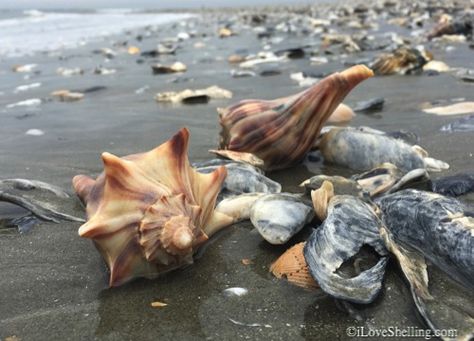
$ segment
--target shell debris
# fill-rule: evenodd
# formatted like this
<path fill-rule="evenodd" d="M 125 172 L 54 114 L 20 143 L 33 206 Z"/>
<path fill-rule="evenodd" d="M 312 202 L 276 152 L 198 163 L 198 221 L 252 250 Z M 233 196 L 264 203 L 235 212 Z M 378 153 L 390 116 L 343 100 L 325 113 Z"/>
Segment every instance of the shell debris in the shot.
<path fill-rule="evenodd" d="M 168 304 L 163 302 L 157 301 L 155 301 L 151 303 L 151 307 L 156 308 L 162 308 L 167 306 Z"/>

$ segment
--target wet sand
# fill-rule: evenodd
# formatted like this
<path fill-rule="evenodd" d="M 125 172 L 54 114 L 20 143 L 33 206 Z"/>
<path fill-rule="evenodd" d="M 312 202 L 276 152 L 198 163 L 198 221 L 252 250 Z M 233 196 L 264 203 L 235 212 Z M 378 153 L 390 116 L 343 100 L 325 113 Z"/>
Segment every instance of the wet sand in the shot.
<path fill-rule="evenodd" d="M 383 291 L 374 303 L 366 307 L 356 305 L 349 315 L 340 303 L 321 292 L 308 292 L 273 278 L 268 271 L 270 264 L 287 248 L 268 245 L 247 221 L 230 227 L 214 237 L 194 265 L 154 280 L 140 279 L 119 288 L 107 289 L 107 269 L 91 241 L 78 237 L 77 232 L 80 223 L 40 224 L 24 235 L 12 230 L 0 233 L 0 340 L 15 335 L 22 340 L 154 340 L 158 339 L 201 340 L 243 339 L 262 340 L 306 340 L 347 339 L 346 328 L 350 326 L 385 327 L 389 326 L 425 328 L 417 314 L 408 289 L 393 260 L 388 270 Z M 281 74 L 269 77 L 231 78 L 227 56 L 241 49 L 256 53 L 262 49 L 262 43 L 250 29 L 240 31 L 238 36 L 222 39 L 216 38 L 217 24 L 215 20 L 190 19 L 198 32 L 208 32 L 208 38 L 197 37 L 184 41 L 175 56 L 162 56 L 136 63 L 140 57 L 121 52 L 107 63 L 102 55 L 91 53 L 97 47 L 113 47 L 106 42 L 63 52 L 64 59 L 44 55 L 0 60 L 0 118 L 0 178 L 18 177 L 46 181 L 72 191 L 71 180 L 75 174 L 97 175 L 101 170 L 100 153 L 104 151 L 122 155 L 148 150 L 166 140 L 181 127 L 186 126 L 191 130 L 190 157 L 191 161 L 202 161 L 213 157 L 206 151 L 217 146 L 219 130 L 216 109 L 246 98 L 270 99 L 298 92 L 302 90 L 289 76 L 291 72 L 306 71 L 328 73 L 346 68 L 338 57 L 324 65 L 313 66 L 306 57 L 278 64 Z M 364 125 L 387 131 L 403 129 L 413 131 L 421 137 L 420 144 L 434 157 L 448 162 L 452 167 L 442 175 L 474 170 L 473 133 L 445 133 L 438 130 L 458 116 L 441 117 L 425 114 L 420 109 L 421 103 L 458 98 L 473 101 L 474 85 L 459 81 L 451 73 L 435 76 L 422 75 L 373 77 L 357 87 L 344 101 L 348 105 L 375 97 L 384 97 L 386 101 L 383 111 L 375 115 L 358 114 L 350 125 Z M 153 98 L 156 92 L 206 87 L 216 85 L 232 91 L 235 96 L 230 100 L 215 100 L 203 105 L 167 105 L 156 103 Z M 80 90 L 92 86 L 106 86 L 104 90 L 87 94 L 83 100 L 71 104 L 48 100 L 35 108 L 4 108 L 8 104 L 31 98 L 47 98 L 52 91 L 60 89 Z M 349 175 L 352 171 L 329 166 L 310 170 L 302 164 L 292 169 L 270 173 L 270 177 L 282 183 L 285 191 L 298 191 L 297 184 L 314 173 Z M 473 50 L 462 44 L 451 44 L 453 50 L 427 45 L 438 60 L 442 60 L 452 67 L 474 68 Z M 154 48 L 159 40 L 193 28 L 166 24 L 158 33 L 139 42 L 131 36 L 114 37 L 113 41 L 124 40 L 145 50 Z M 180 76 L 189 81 L 170 83 L 177 75 L 153 75 L 150 66 L 152 60 L 166 64 L 177 60 L 186 63 L 189 70 Z M 301 46 L 309 42 L 320 44 L 319 38 L 300 36 L 286 36 L 285 40 L 271 49 Z M 10 72 L 12 64 L 37 63 L 40 73 L 24 81 L 24 74 Z M 82 205 L 75 198 L 59 203 L 66 213 L 84 216 Z M 66 77 L 55 74 L 59 66 L 84 68 L 85 75 Z M 235 286 L 247 288 L 250 292 L 244 297 L 224 297 L 222 290 Z M 432 284 L 443 288 L 447 296 L 454 295 L 456 287 L 435 275 Z M 17 94 L 12 93 L 16 86 L 41 81 L 41 87 Z M 98 65 L 118 69 L 114 75 L 94 75 L 91 70 Z M 44 130 L 43 136 L 29 136 L 24 133 L 31 128 Z M 308 227 L 290 242 L 295 243 L 311 233 Z M 346 57 L 348 61 L 375 54 L 368 52 Z M 167 302 L 166 308 L 152 308 L 150 304 L 155 301 Z M 235 324 L 232 320 L 257 325 L 252 327 Z M 198 49 L 193 46 L 198 41 L 205 42 L 205 47 Z M 244 258 L 253 260 L 249 266 L 241 263 Z M 134 91 L 145 86 L 150 88 L 139 94 Z"/>

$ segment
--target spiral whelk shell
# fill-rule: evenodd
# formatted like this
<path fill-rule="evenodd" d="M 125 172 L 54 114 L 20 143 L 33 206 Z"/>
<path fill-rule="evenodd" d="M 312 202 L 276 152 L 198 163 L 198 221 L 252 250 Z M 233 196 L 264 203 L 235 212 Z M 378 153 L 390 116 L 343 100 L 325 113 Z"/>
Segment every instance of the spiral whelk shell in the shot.
<path fill-rule="evenodd" d="M 216 198 L 227 173 L 225 167 L 220 167 L 208 174 L 200 174 L 190 166 L 187 156 L 189 133 L 184 127 L 168 141 L 150 151 L 121 158 L 108 153 L 103 153 L 104 172 L 95 180 L 83 175 L 74 176 L 73 183 L 75 191 L 86 205 L 88 221 L 79 228 L 79 235 L 93 240 L 110 269 L 110 286 L 118 286 L 136 277 L 153 278 L 160 274 L 193 262 L 193 255 L 212 233 L 234 222 L 232 218 L 214 210 Z"/>
<path fill-rule="evenodd" d="M 220 149 L 217 154 L 239 161 L 246 161 L 250 159 L 249 154 L 254 155 L 257 161 L 261 160 L 264 164 L 257 166 L 267 169 L 276 169 L 288 167 L 302 160 L 306 154 L 311 148 L 322 127 L 347 94 L 358 84 L 373 75 L 373 71 L 362 65 L 357 65 L 342 72 L 330 75 L 308 89 L 298 94 L 288 97 L 272 100 L 245 100 L 219 111 L 220 123 L 222 127 L 220 145 Z M 244 158 L 240 158 L 240 153 Z"/>

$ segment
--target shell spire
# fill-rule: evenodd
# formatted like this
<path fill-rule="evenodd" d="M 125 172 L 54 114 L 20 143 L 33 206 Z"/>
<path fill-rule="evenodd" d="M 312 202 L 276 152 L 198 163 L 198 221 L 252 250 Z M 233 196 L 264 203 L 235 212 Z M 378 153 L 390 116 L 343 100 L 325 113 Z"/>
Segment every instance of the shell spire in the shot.
<path fill-rule="evenodd" d="M 311 148 L 323 125 L 350 91 L 358 84 L 374 74 L 370 69 L 362 65 L 356 65 L 344 71 L 330 75 L 308 89 L 296 95 L 269 101 L 261 100 L 245 100 L 227 108 L 219 110 L 220 123 L 222 128 L 220 143 L 220 154 L 239 161 L 246 161 L 238 157 L 238 153 L 246 153 L 246 159 L 249 153 L 264 161 L 263 169 L 275 169 L 288 167 L 302 160 L 306 154 Z M 224 150 L 233 151 L 229 153 Z"/>
<path fill-rule="evenodd" d="M 86 206 L 88 221 L 79 228 L 79 235 L 93 240 L 110 269 L 110 286 L 118 286 L 136 277 L 144 277 L 153 278 L 160 274 L 193 262 L 193 254 L 208 238 L 208 231 L 214 232 L 217 224 L 220 227 L 232 222 L 230 218 L 214 211 L 215 201 L 227 174 L 224 166 L 209 174 L 200 174 L 191 167 L 187 158 L 189 131 L 184 127 L 168 141 L 150 151 L 120 158 L 109 153 L 102 153 L 104 172 L 95 180 L 83 175 L 76 176 L 73 180 L 74 189 Z"/>

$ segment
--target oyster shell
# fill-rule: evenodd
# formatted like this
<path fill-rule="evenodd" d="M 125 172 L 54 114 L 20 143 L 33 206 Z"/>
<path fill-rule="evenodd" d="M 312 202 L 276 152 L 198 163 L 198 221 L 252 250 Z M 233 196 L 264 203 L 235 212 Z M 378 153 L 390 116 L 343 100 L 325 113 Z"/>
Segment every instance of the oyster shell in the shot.
<path fill-rule="evenodd" d="M 423 149 L 416 145 L 412 146 L 398 139 L 383 135 L 372 133 L 349 127 L 347 128 L 334 128 L 323 134 L 318 143 L 318 147 L 325 160 L 329 162 L 357 170 L 369 170 L 377 166 L 386 162 L 390 162 L 397 167 L 403 172 L 421 168 L 431 171 L 439 171 L 450 167 L 447 163 L 428 157 L 428 153 Z"/>
<path fill-rule="evenodd" d="M 474 172 L 470 173 L 464 173 L 438 178 L 432 181 L 432 190 L 433 192 L 447 196 L 451 196 L 454 197 L 463 195 L 474 192 Z"/>
<path fill-rule="evenodd" d="M 383 214 L 384 224 L 397 241 L 419 251 L 433 263 L 456 280 L 467 287 L 474 289 L 474 220 L 469 214 L 466 207 L 459 201 L 455 199 L 428 192 L 409 189 L 381 197 L 377 202 Z"/>
<path fill-rule="evenodd" d="M 110 269 L 110 286 L 118 286 L 136 277 L 154 277 L 162 273 L 193 262 L 193 254 L 211 235 L 221 228 L 230 224 L 239 218 L 239 214 L 232 216 L 218 212 L 214 209 L 216 198 L 226 177 L 226 167 L 221 167 L 209 174 L 200 174 L 190 167 L 187 155 L 189 133 L 187 129 L 183 128 L 169 140 L 151 151 L 120 158 L 108 153 L 103 153 L 104 172 L 95 180 L 83 175 L 74 176 L 73 185 L 76 192 L 86 205 L 88 221 L 79 228 L 79 235 L 93 240 Z"/>
<path fill-rule="evenodd" d="M 216 163 L 211 160 L 208 165 L 200 166 L 195 169 L 199 172 L 205 174 L 216 170 L 220 165 L 224 165 L 228 174 L 225 180 L 219 197 L 227 197 L 231 195 L 236 195 L 244 193 L 279 193 L 281 190 L 281 185 L 262 174 L 260 170 L 248 164 L 232 162 L 228 162 L 224 163 L 220 162 L 216 159 Z M 221 161 L 229 161 L 227 160 L 218 160 Z"/>
<path fill-rule="evenodd" d="M 300 162 L 312 147 L 313 143 L 321 128 L 347 94 L 358 84 L 373 75 L 372 71 L 363 65 L 357 65 L 339 73 L 335 73 L 327 77 L 308 89 L 296 95 L 269 101 L 261 100 L 244 100 L 225 109 L 219 109 L 220 123 L 222 127 L 220 144 L 220 148 L 233 152 L 218 154 L 235 160 L 240 161 L 240 153 L 252 154 L 264 162 L 262 169 L 275 169 L 284 168 Z"/>
<path fill-rule="evenodd" d="M 474 321 L 472 314 L 473 299 L 472 295 L 474 275 L 474 236 L 472 232 L 474 225 L 474 219 L 470 217 L 463 204 L 457 200 L 428 192 L 413 190 L 408 190 L 386 196 L 378 200 L 386 227 L 382 228 L 380 232 L 387 247 L 396 257 L 404 274 L 410 285 L 411 291 L 416 307 L 427 324 L 432 330 L 456 330 L 456 339 L 467 340 L 472 338 L 474 330 Z M 425 257 L 429 259 L 436 267 L 427 267 Z M 450 277 L 459 283 L 455 283 L 444 277 Z M 428 286 L 428 277 L 432 280 L 432 285 Z"/>
<path fill-rule="evenodd" d="M 332 296 L 358 303 L 369 303 L 373 301 L 381 290 L 385 268 L 388 258 L 381 257 L 375 265 L 353 277 L 340 274 L 337 271 L 349 258 L 356 255 L 364 245 L 369 245 L 381 256 L 388 255 L 378 230 L 383 226 L 381 221 L 371 207 L 358 198 L 345 195 L 337 195 L 330 199 L 326 219 L 320 227 L 313 231 L 304 248 L 304 254 L 310 273 L 324 291 Z"/>

